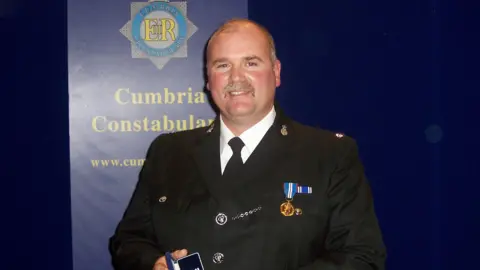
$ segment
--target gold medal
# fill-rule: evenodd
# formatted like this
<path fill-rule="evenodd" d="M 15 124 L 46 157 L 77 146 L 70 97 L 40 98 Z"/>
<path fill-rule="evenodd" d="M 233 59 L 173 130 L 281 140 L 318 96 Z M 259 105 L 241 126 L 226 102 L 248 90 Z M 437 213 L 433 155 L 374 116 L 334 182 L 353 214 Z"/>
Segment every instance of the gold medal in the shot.
<path fill-rule="evenodd" d="M 280 207 L 280 212 L 285 216 L 290 216 L 294 215 L 295 211 L 295 207 L 291 204 L 290 200 L 287 200 L 287 201 L 281 204 Z"/>

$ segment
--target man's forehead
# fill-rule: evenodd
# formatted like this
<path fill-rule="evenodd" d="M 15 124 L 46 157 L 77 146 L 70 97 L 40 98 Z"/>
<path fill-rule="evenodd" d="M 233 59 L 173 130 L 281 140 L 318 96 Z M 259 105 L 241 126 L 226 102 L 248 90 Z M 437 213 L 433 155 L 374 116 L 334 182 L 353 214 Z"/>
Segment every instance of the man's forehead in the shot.
<path fill-rule="evenodd" d="M 247 61 L 256 60 L 262 62 L 268 61 L 269 55 L 268 48 L 265 48 L 265 50 L 258 48 L 254 49 L 250 47 L 243 48 L 245 49 L 240 48 L 234 51 L 230 50 L 225 51 L 223 50 L 218 50 L 214 49 L 210 51 L 207 55 L 207 60 L 210 62 L 228 62 Z"/>
<path fill-rule="evenodd" d="M 253 61 L 253 60 L 263 62 L 265 61 L 264 57 L 259 56 L 261 55 L 251 54 L 244 54 L 246 55 L 236 56 L 231 56 L 223 57 L 221 56 L 210 59 L 215 63 L 222 62 L 228 62 L 234 60 Z"/>
<path fill-rule="evenodd" d="M 209 47 L 211 44 L 218 43 L 220 39 L 222 43 L 225 39 L 229 39 L 233 37 L 246 37 L 250 36 L 256 40 L 268 41 L 268 33 L 266 33 L 260 28 L 256 25 L 249 22 L 241 22 L 235 22 L 227 24 L 223 26 L 216 30 L 216 31 L 211 37 L 208 43 Z"/>

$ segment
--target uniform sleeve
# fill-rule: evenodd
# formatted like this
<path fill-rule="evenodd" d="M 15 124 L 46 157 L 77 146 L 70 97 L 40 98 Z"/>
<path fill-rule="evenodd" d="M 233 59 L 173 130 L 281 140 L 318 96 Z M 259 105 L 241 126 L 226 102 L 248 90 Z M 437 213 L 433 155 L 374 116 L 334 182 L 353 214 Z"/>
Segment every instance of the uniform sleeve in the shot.
<path fill-rule="evenodd" d="M 149 149 L 143 166 L 139 175 L 139 179 L 129 203 L 114 233 L 109 242 L 109 249 L 111 256 L 113 266 L 115 270 L 152 270 L 155 262 L 159 258 L 163 255 L 161 248 L 157 243 L 153 230 L 151 220 L 151 211 L 148 194 L 149 182 L 151 178 L 152 168 L 152 164 L 156 163 L 155 152 L 154 148 L 155 142 L 153 142 Z"/>
<path fill-rule="evenodd" d="M 363 166 L 358 155 L 358 149 L 356 143 L 351 139 L 346 137 L 341 139 L 345 146 L 345 153 L 338 163 L 331 177 L 328 193 L 330 209 L 329 230 L 323 248 L 326 252 L 317 260 L 313 264 L 300 268 L 300 270 L 385 270 L 385 264 L 386 252 L 374 208 L 371 190 L 364 173 Z"/>

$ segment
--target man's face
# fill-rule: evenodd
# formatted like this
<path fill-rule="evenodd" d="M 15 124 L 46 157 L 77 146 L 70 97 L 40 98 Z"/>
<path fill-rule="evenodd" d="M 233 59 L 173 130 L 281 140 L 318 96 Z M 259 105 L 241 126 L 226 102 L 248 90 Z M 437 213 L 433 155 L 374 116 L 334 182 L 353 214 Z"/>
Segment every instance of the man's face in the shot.
<path fill-rule="evenodd" d="M 224 116 L 232 120 L 260 120 L 272 107 L 274 100 L 275 89 L 280 85 L 280 63 L 277 59 L 273 64 L 271 58 L 271 53 L 267 38 L 259 29 L 252 25 L 240 26 L 234 31 L 225 32 L 218 35 L 213 39 L 209 47 L 207 59 L 208 80 L 207 87 L 211 92 L 214 101 Z"/>

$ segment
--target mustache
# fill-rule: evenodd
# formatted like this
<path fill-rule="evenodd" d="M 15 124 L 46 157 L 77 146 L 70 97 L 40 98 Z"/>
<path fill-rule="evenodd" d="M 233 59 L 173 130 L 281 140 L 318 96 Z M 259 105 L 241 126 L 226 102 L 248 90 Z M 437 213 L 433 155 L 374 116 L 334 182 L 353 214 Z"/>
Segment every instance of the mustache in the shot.
<path fill-rule="evenodd" d="M 241 91 L 254 92 L 255 89 L 254 88 L 248 81 L 243 81 L 239 82 L 231 82 L 227 85 L 224 88 L 224 94 L 225 94 L 236 91 Z"/>

